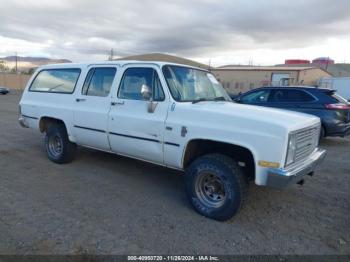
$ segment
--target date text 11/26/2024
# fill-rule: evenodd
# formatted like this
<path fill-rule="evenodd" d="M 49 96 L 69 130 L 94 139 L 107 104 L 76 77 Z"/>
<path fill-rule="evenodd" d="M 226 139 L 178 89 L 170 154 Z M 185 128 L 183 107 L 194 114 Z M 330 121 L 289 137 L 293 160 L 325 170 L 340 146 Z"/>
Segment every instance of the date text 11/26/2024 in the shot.
<path fill-rule="evenodd" d="M 129 261 L 219 261 L 219 258 L 216 256 L 199 255 L 197 256 L 128 256 L 127 259 Z"/>

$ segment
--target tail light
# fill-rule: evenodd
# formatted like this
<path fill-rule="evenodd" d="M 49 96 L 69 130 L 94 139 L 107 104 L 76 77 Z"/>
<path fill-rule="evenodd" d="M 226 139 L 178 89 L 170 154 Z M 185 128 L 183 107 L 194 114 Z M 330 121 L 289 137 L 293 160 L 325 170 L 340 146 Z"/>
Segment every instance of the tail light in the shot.
<path fill-rule="evenodd" d="M 338 103 L 336 104 L 326 104 L 325 106 L 327 109 L 340 110 L 338 109 L 343 110 L 349 110 L 350 108 L 350 104 L 346 104 Z"/>

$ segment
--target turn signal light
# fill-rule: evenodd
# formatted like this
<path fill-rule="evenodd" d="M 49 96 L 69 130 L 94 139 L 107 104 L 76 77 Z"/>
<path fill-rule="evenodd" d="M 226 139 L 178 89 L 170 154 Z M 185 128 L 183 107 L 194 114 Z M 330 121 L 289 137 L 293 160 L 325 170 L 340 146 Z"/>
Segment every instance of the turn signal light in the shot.
<path fill-rule="evenodd" d="M 279 168 L 280 166 L 280 164 L 275 162 L 271 162 L 265 161 L 260 160 L 258 163 L 260 166 L 264 167 L 275 168 Z"/>

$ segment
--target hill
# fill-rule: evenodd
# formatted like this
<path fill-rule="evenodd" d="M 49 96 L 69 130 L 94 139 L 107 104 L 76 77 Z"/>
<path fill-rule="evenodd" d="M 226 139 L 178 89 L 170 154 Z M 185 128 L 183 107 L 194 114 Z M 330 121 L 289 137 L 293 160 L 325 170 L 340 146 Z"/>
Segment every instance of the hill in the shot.
<path fill-rule="evenodd" d="M 42 57 L 27 57 L 17 56 L 17 66 L 19 71 L 27 71 L 32 68 L 35 68 L 39 66 L 48 64 L 65 63 L 69 63 L 72 61 L 65 59 L 54 59 Z M 14 68 L 16 64 L 16 56 L 8 56 L 6 57 L 0 58 L 0 61 L 3 61 L 4 65 L 5 66 L 10 69 L 10 70 Z"/>

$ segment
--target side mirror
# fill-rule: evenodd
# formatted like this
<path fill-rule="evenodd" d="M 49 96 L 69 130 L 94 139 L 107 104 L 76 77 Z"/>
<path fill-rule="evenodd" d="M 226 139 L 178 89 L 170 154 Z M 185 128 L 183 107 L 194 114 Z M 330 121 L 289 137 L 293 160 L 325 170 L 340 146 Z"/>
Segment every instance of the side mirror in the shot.
<path fill-rule="evenodd" d="M 141 88 L 141 94 L 144 100 L 149 101 L 151 100 L 152 96 L 152 92 L 149 86 L 148 86 L 144 84 L 143 84 Z"/>
<path fill-rule="evenodd" d="M 154 112 L 156 108 L 158 103 L 153 101 L 152 92 L 150 87 L 144 84 L 143 84 L 141 88 L 141 94 L 144 100 L 148 101 L 147 107 L 147 111 L 150 113 L 152 113 Z"/>

